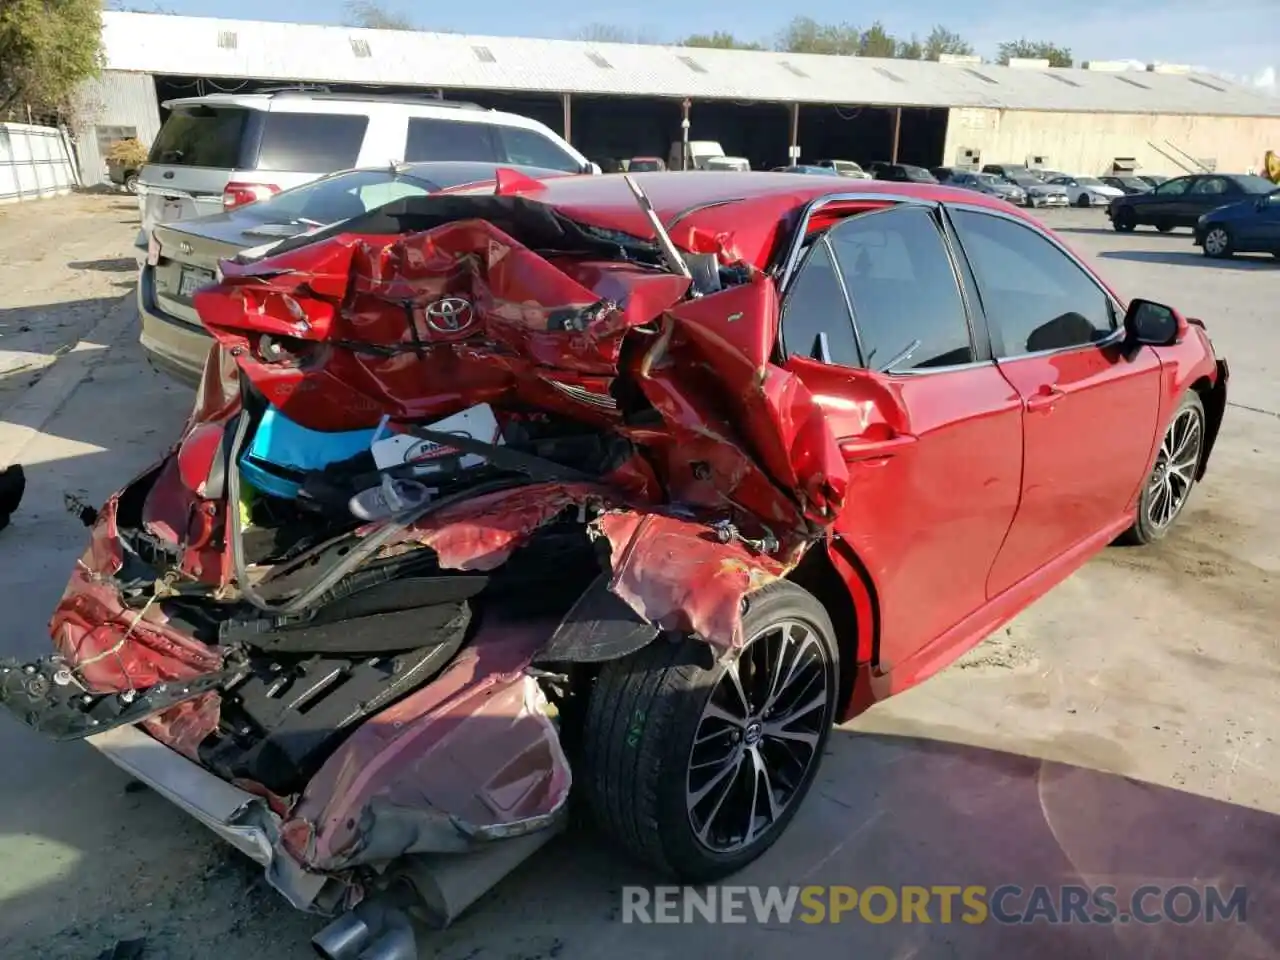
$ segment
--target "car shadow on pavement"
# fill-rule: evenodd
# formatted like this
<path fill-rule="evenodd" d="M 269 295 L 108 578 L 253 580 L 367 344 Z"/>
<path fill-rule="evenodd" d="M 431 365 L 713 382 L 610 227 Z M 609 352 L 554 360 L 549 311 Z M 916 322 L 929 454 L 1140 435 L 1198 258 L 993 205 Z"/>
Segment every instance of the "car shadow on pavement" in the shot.
<path fill-rule="evenodd" d="M 1238 255 L 1234 258 L 1220 259 L 1207 257 L 1197 251 L 1159 251 L 1122 250 L 1101 252 L 1096 255 L 1102 259 L 1113 259 L 1144 263 L 1159 263 L 1175 265 L 1192 265 L 1239 270 L 1265 269 L 1274 263 L 1273 258 L 1265 255 L 1253 256 Z"/>
<path fill-rule="evenodd" d="M 105 316 L 120 304 L 120 295 L 18 307 L 0 308 L 0 413 L 26 387 L 31 385 L 47 368 L 51 360 L 71 349 Z"/>
<path fill-rule="evenodd" d="M 105 272 L 137 272 L 139 263 L 135 257 L 117 257 L 85 261 L 74 261 L 67 264 L 68 268 L 80 270 L 91 270 Z"/>

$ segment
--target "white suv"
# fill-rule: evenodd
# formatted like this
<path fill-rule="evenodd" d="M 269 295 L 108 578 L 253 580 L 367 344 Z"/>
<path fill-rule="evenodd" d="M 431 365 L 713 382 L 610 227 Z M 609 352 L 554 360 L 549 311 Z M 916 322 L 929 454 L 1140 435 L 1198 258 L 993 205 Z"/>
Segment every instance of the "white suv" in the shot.
<path fill-rule="evenodd" d="M 458 160 L 495 162 L 583 173 L 600 170 L 546 125 L 522 116 L 482 108 L 472 104 L 401 95 L 345 94 L 296 89 L 246 94 L 218 94 L 166 101 L 163 106 L 170 112 L 152 145 L 148 161 L 139 175 L 139 200 L 143 231 L 139 239 L 143 245 L 153 225 L 219 213 L 339 170 L 404 161 Z"/>

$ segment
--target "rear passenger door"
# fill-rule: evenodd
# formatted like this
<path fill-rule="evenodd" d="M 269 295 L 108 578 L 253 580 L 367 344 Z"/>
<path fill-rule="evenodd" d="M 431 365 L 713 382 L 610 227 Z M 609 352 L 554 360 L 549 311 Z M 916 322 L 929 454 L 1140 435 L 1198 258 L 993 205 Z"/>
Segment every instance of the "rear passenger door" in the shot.
<path fill-rule="evenodd" d="M 787 367 L 805 382 L 823 409 L 851 472 L 849 494 L 834 533 L 851 547 L 876 583 L 880 612 L 879 669 L 896 671 L 891 687 L 904 686 L 942 660 L 966 632 L 947 633 L 984 605 L 986 576 L 1012 521 L 1018 500 L 1022 442 L 1020 398 L 994 367 L 982 331 L 972 329 L 968 301 L 936 207 L 913 203 L 848 218 L 815 239 L 786 289 L 780 327 Z"/>
<path fill-rule="evenodd" d="M 404 160 L 408 162 L 433 161 L 459 161 L 498 162 L 502 160 L 501 147 L 492 125 L 487 123 L 450 120 L 431 117 L 413 117 L 408 120 Z"/>

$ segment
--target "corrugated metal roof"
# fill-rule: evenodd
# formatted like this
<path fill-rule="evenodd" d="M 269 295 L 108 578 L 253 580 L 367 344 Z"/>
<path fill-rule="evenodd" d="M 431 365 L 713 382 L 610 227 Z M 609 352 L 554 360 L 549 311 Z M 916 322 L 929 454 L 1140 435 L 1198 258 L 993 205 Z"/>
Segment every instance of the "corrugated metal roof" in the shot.
<path fill-rule="evenodd" d="M 360 29 L 343 27 L 113 12 L 103 12 L 107 70 L 222 78 L 250 77 L 269 80 L 417 85 L 461 89 L 841 104 L 995 108 L 1054 111 L 1262 116 L 1280 116 L 1280 100 L 1212 76 L 1134 72 L 1121 74 L 1074 69 L 1039 70 L 982 64 L 956 64 L 782 53 Z"/>

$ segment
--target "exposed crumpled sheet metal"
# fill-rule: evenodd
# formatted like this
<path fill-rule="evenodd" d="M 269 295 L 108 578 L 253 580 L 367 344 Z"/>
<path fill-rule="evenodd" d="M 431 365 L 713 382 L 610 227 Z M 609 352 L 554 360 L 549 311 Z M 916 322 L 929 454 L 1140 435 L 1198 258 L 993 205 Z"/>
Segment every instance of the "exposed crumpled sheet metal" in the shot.
<path fill-rule="evenodd" d="M 571 782 L 570 770 L 537 683 L 523 672 L 556 625 L 548 622 L 508 623 L 496 620 L 483 624 L 473 639 L 439 678 L 363 723 L 324 764 L 290 814 L 281 832 L 286 845 L 301 861 L 317 869 L 332 870 L 418 852 L 467 850 L 473 837 L 487 838 L 487 830 L 508 837 L 520 829 L 544 828 L 565 804 Z"/>

